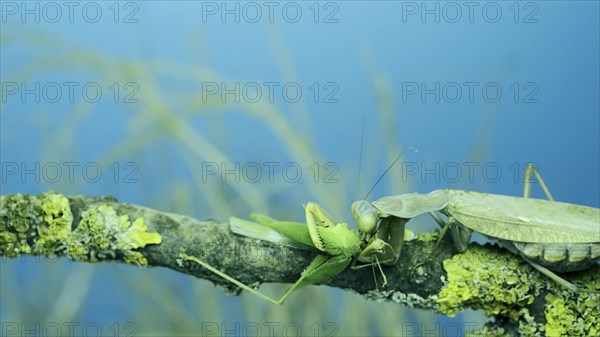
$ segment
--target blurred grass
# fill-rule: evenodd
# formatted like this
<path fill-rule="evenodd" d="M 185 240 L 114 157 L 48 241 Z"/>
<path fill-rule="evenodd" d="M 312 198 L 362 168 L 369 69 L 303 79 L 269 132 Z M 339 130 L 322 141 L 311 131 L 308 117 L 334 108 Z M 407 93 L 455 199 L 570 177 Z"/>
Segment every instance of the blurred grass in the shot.
<path fill-rule="evenodd" d="M 310 183 L 292 187 L 284 184 L 268 184 L 203 182 L 200 168 L 203 162 L 223 162 L 231 168 L 236 160 L 228 152 L 229 141 L 228 126 L 215 115 L 233 109 L 260 123 L 285 150 L 287 160 L 300 163 L 325 162 L 324 155 L 312 140 L 314 121 L 304 105 L 293 105 L 291 116 L 273 104 L 257 103 L 225 103 L 215 99 L 203 103 L 197 89 L 202 81 L 219 82 L 227 80 L 207 64 L 184 64 L 162 59 L 145 60 L 124 58 L 81 47 L 60 37 L 36 32 L 20 32 L 14 35 L 2 33 L 2 50 L 14 47 L 25 49 L 35 59 L 32 63 L 3 75 L 4 81 L 27 82 L 49 73 L 58 72 L 92 74 L 95 81 L 107 83 L 143 82 L 143 90 L 138 91 L 139 104 L 127 105 L 127 113 L 114 123 L 124 122 L 125 135 L 112 144 L 91 144 L 80 129 L 96 114 L 103 114 L 92 104 L 77 101 L 61 120 L 59 131 L 49 122 L 50 116 L 64 116 L 49 104 L 38 111 L 21 112 L 11 124 L 15 129 L 3 125 L 3 142 L 18 143 L 32 120 L 37 121 L 33 128 L 44 141 L 32 153 L 39 151 L 42 163 L 85 157 L 91 146 L 101 153 L 91 159 L 106 167 L 115 162 L 133 161 L 148 169 L 141 184 L 91 191 L 116 195 L 137 188 L 138 202 L 146 206 L 203 218 L 227 219 L 231 215 L 244 216 L 251 211 L 259 211 L 279 217 L 298 220 L 302 214 L 301 201 L 315 200 L 334 214 L 346 214 L 354 196 L 356 177 L 340 171 L 340 183 L 331 185 Z M 109 321 L 134 322 L 141 328 L 137 335 L 200 335 L 203 323 L 212 322 L 232 328 L 238 323 L 243 327 L 253 322 L 265 328 L 263 322 L 297 323 L 305 335 L 368 336 L 397 336 L 407 329 L 406 324 L 425 324 L 432 328 L 436 320 L 434 314 L 408 309 L 395 304 L 371 302 L 351 293 L 325 287 L 310 287 L 292 295 L 284 307 L 276 307 L 245 293 L 238 297 L 230 297 L 207 282 L 161 269 L 138 269 L 114 264 L 95 266 L 67 262 L 23 264 L 16 260 L 2 261 L 2 321 L 33 322 Z M 369 48 L 364 48 L 363 58 L 374 90 L 376 118 L 368 120 L 369 128 L 382 131 L 385 149 L 384 163 L 389 163 L 401 150 L 391 83 L 377 68 L 376 61 Z M 267 32 L 284 81 L 295 81 L 292 57 L 287 54 L 282 38 L 275 30 Z M 366 151 L 362 160 L 364 185 L 372 183 L 371 179 L 381 172 L 378 151 Z M 66 184 L 42 186 L 63 193 L 90 193 L 89 185 Z M 413 190 L 398 179 L 387 179 L 391 190 L 398 194 Z M 288 285 L 264 285 L 260 289 L 277 297 Z M 185 83 L 193 90 L 169 89 L 164 85 L 165 80 Z M 192 125 L 205 122 L 213 132 L 201 132 Z M 185 167 L 185 174 L 170 173 L 180 166 Z M 361 185 L 359 191 L 363 194 L 368 188 Z M 112 130 L 97 130 L 108 134 Z M 391 170 L 401 170 L 399 164 Z"/>

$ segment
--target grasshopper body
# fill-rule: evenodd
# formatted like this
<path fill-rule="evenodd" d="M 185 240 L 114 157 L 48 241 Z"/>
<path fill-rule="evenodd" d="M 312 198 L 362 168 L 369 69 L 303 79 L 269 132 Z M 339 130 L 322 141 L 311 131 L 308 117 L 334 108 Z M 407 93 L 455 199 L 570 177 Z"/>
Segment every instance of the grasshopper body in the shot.
<path fill-rule="evenodd" d="M 417 215 L 412 208 L 405 205 L 417 202 L 422 212 L 440 211 L 450 218 L 449 228 L 459 251 L 465 250 L 473 231 L 479 232 L 498 241 L 506 248 L 521 255 L 525 258 L 555 271 L 574 271 L 587 268 L 600 258 L 600 210 L 596 208 L 539 199 L 530 199 L 508 196 L 457 190 L 439 190 L 426 194 L 408 194 L 382 198 L 372 204 L 384 215 L 390 215 L 402 218 L 413 217 Z M 426 206 L 421 202 L 430 197 L 434 202 Z M 439 200 L 447 200 L 441 205 Z"/>
<path fill-rule="evenodd" d="M 371 222 L 375 211 L 377 218 L 394 217 L 408 219 L 421 214 L 439 211 L 448 217 L 447 223 L 439 223 L 444 227 L 443 234 L 449 228 L 456 247 L 461 252 L 465 250 L 474 230 L 500 242 L 503 247 L 520 256 L 541 272 L 567 287 L 575 287 L 552 272 L 567 272 L 581 270 L 588 268 L 600 259 L 600 209 L 554 201 L 538 173 L 532 165 L 528 165 L 526 173 L 524 197 L 517 197 L 458 190 L 437 190 L 427 194 L 408 194 L 384 197 L 372 203 L 373 209 L 356 213 L 357 222 Z M 535 173 L 549 200 L 535 199 L 529 198 L 531 173 Z M 358 209 L 365 201 L 356 201 L 352 209 Z M 433 217 L 439 222 L 439 218 Z"/>

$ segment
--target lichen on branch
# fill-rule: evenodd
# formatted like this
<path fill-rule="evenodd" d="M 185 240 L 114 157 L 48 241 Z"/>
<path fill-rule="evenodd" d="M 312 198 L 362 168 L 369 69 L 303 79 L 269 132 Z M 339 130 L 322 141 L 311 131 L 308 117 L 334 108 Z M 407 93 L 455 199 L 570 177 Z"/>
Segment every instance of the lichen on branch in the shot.
<path fill-rule="evenodd" d="M 1 197 L 0 220 L 5 226 L 0 226 L 0 255 L 15 257 L 25 254 L 53 256 L 65 256 L 76 261 L 98 262 L 100 260 L 119 259 L 123 262 L 147 266 L 147 259 L 134 249 L 142 248 L 149 244 L 161 244 L 161 234 L 147 232 L 147 227 L 142 217 L 131 221 L 128 214 L 118 215 L 111 206 L 104 204 L 93 204 L 79 214 L 80 218 L 77 226 L 73 226 L 73 216 L 68 199 L 60 194 L 47 192 L 37 196 L 16 194 Z"/>
<path fill-rule="evenodd" d="M 180 263 L 179 254 L 182 249 L 243 283 L 255 286 L 265 282 L 294 283 L 318 253 L 233 234 L 228 224 L 210 220 L 202 221 L 186 216 L 119 202 L 110 197 L 65 196 L 49 192 L 36 196 L 15 194 L 0 197 L 0 256 L 17 257 L 24 254 L 68 257 L 73 260 L 86 262 L 115 261 L 139 265 L 160 266 L 208 280 L 234 294 L 240 293 L 238 287 L 195 263 Z M 497 246 L 471 244 L 464 253 L 458 254 L 449 236 L 445 237 L 433 255 L 436 234 L 426 233 L 404 243 L 400 259 L 395 266 L 381 266 L 389 284 L 383 289 L 381 275 L 375 273 L 376 283 L 371 268 L 347 269 L 328 282 L 329 286 L 349 289 L 370 299 L 395 302 L 452 316 L 466 309 L 481 310 L 494 319 L 478 332 L 471 332 L 469 336 L 596 336 L 600 330 L 600 295 L 566 289 L 538 272 L 519 257 Z M 600 290 L 600 268 L 597 264 L 584 271 L 564 275 L 569 281 L 589 290 Z M 424 257 L 432 259 L 423 265 Z"/>

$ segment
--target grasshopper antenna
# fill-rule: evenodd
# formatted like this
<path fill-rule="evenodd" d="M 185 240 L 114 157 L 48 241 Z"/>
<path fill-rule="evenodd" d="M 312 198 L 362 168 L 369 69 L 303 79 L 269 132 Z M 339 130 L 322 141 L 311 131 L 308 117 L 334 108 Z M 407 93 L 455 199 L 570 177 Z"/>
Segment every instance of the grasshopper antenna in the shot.
<path fill-rule="evenodd" d="M 394 160 L 387 168 L 384 172 L 378 179 L 363 199 L 363 202 L 368 198 L 373 191 L 374 189 L 377 185 L 384 177 L 389 171 L 398 161 L 406 152 L 406 150 L 403 150 Z M 417 148 L 410 147 L 407 149 L 414 151 L 414 152 L 418 152 Z"/>
<path fill-rule="evenodd" d="M 357 197 L 360 189 L 360 179 L 362 167 L 362 161 L 364 142 L 364 129 L 365 119 L 365 115 L 363 112 L 361 128 L 360 147 L 359 159 L 358 174 L 356 189 L 356 193 L 355 197 Z"/>
<path fill-rule="evenodd" d="M 357 197 L 360 189 L 360 180 L 362 169 L 362 161 L 364 145 L 364 133 L 365 117 L 365 113 L 363 112 L 361 127 L 360 147 L 359 158 L 358 175 L 356 187 L 356 193 L 355 197 Z M 381 175 L 362 200 L 361 205 L 370 195 L 376 186 L 396 163 L 404 154 L 407 150 L 403 150 L 394 160 L 387 168 L 382 175 Z M 408 148 L 408 149 L 418 153 L 418 149 L 411 147 Z"/>

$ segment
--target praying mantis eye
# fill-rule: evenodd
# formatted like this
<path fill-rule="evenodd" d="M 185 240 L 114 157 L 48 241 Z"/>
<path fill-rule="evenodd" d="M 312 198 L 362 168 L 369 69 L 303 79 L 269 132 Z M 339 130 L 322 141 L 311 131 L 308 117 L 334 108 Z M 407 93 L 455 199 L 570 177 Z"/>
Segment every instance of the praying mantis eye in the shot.
<path fill-rule="evenodd" d="M 365 200 L 360 200 L 353 203 L 351 209 L 353 216 L 356 220 L 359 231 L 368 234 L 372 234 L 375 232 L 379 219 L 377 215 L 377 209 L 369 202 Z"/>

